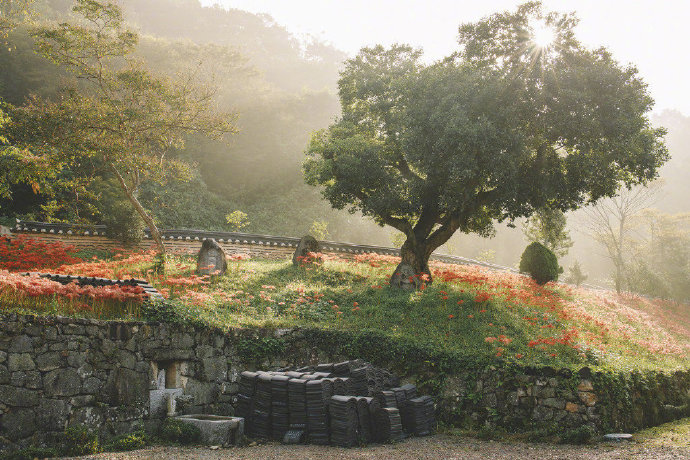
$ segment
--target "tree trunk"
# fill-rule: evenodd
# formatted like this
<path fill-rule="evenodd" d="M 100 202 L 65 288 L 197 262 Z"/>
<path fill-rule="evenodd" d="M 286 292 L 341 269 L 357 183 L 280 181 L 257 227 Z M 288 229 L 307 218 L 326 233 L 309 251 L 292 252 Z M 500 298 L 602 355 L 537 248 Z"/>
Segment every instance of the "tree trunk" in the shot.
<path fill-rule="evenodd" d="M 165 268 L 165 249 L 160 232 L 155 224 L 153 219 L 146 211 L 138 200 L 135 193 L 127 184 L 125 180 L 119 172 L 114 166 L 111 166 L 119 181 L 121 186 L 127 197 L 134 207 L 137 212 L 144 221 L 148 227 L 152 238 L 155 242 L 158 253 L 156 259 L 156 271 L 160 274 L 164 274 Z"/>
<path fill-rule="evenodd" d="M 431 274 L 428 263 L 431 254 L 433 250 L 428 250 L 428 246 L 426 242 L 420 243 L 411 243 L 409 239 L 403 244 L 400 251 L 401 257 L 401 263 L 409 265 L 414 269 L 415 273 L 419 275 L 424 274 L 428 275 L 430 284 L 431 281 Z"/>
<path fill-rule="evenodd" d="M 430 256 L 433 251 L 426 241 L 422 242 L 408 238 L 400 249 L 401 261 L 392 276 L 390 282 L 391 286 L 398 287 L 407 290 L 411 290 L 418 289 L 422 284 L 429 285 L 432 281 L 431 274 L 428 263 Z"/>

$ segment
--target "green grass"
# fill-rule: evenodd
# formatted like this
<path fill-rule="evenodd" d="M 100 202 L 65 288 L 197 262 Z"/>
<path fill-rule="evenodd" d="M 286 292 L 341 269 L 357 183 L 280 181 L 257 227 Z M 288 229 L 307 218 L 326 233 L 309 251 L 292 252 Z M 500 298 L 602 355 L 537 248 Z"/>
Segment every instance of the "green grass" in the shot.
<path fill-rule="evenodd" d="M 332 258 L 319 265 L 295 268 L 289 261 L 255 260 L 230 260 L 227 274 L 209 280 L 192 276 L 196 264 L 191 257 L 169 257 L 165 278 L 155 277 L 151 270 L 152 257 L 133 254 L 64 267 L 62 271 L 90 276 L 124 275 L 146 277 L 166 295 L 179 317 L 224 329 L 235 327 L 288 327 L 299 326 L 342 331 L 371 331 L 457 356 L 490 361 L 506 361 L 529 365 L 577 368 L 585 366 L 622 370 L 634 369 L 665 370 L 690 367 L 690 310 L 687 305 L 575 288 L 559 284 L 539 286 L 522 276 L 485 270 L 475 266 L 432 265 L 434 282 L 419 292 L 406 292 L 389 288 L 387 281 L 397 262 L 396 258 L 372 255 L 359 257 L 359 262 Z"/>
<path fill-rule="evenodd" d="M 687 367 L 690 339 L 682 328 L 666 327 L 677 318 L 657 313 L 664 307 L 640 298 L 598 294 L 557 285 L 539 287 L 524 277 L 481 270 L 476 267 L 438 266 L 439 270 L 451 270 L 461 275 L 444 283 L 442 276 L 437 276 L 433 284 L 418 292 L 404 292 L 388 287 L 387 280 L 394 267 L 392 261 L 354 262 L 335 260 L 307 268 L 294 267 L 287 261 L 252 260 L 231 263 L 229 274 L 196 291 L 174 291 L 171 297 L 176 308 L 209 324 L 222 328 L 237 326 L 287 327 L 300 326 L 356 331 L 371 330 L 463 355 L 558 367 L 604 366 L 618 368 L 649 369 Z"/>
<path fill-rule="evenodd" d="M 634 434 L 634 440 L 648 446 L 660 446 L 671 447 L 690 448 L 690 417 L 682 419 L 640 431 Z"/>

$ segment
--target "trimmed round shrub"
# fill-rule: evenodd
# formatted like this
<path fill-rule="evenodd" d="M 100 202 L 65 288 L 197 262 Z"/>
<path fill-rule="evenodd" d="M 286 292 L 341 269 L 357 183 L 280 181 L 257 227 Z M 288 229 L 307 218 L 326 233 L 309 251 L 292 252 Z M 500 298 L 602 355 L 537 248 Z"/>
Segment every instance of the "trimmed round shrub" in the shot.
<path fill-rule="evenodd" d="M 560 272 L 560 268 L 555 254 L 543 245 L 537 242 L 534 242 L 527 246 L 522 255 L 519 268 L 520 272 L 529 274 L 538 284 L 542 285 L 550 281 L 556 281 Z"/>

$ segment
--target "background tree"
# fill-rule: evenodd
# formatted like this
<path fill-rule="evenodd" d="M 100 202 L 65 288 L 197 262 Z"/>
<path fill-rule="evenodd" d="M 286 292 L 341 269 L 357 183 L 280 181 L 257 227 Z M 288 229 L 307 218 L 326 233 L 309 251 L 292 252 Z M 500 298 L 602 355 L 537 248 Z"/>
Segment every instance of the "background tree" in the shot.
<path fill-rule="evenodd" d="M 196 85 L 192 74 L 182 75 L 175 81 L 151 73 L 131 56 L 139 39 L 136 34 L 124 27 L 121 9 L 114 4 L 90 0 L 78 0 L 73 11 L 83 18 L 79 24 L 65 23 L 51 27 L 41 27 L 34 32 L 38 51 L 77 76 L 79 84 L 66 89 L 57 101 L 34 98 L 14 113 L 26 136 L 21 140 L 45 157 L 56 157 L 71 164 L 87 161 L 99 162 L 112 173 L 129 201 L 147 225 L 162 257 L 165 252 L 160 233 L 150 213 L 143 207 L 138 198 L 140 187 L 145 181 L 163 181 L 169 177 L 186 178 L 189 174 L 189 164 L 174 158 L 174 151 L 184 146 L 185 134 L 196 133 L 219 138 L 233 130 L 231 115 L 214 113 L 211 108 L 213 92 L 210 88 Z"/>
<path fill-rule="evenodd" d="M 23 22 L 30 18 L 33 14 L 32 6 L 35 0 L 0 0 L 0 39 L 5 40 L 11 30 L 15 28 L 18 24 Z"/>
<path fill-rule="evenodd" d="M 198 135 L 186 136 L 184 148 L 170 153 L 194 166 L 188 181 L 170 178 L 162 185 L 154 181 L 142 182 L 138 199 L 160 228 L 196 228 L 221 231 L 231 230 L 225 219 L 228 210 L 241 209 L 252 216 L 251 225 L 243 231 L 296 236 L 305 235 L 314 219 L 325 218 L 331 222 L 333 238 L 380 245 L 386 240 L 385 233 L 359 217 L 333 211 L 319 196 L 318 191 L 304 184 L 301 169 L 304 147 L 311 131 L 327 124 L 340 112 L 335 89 L 339 67 L 345 55 L 329 46 L 311 41 L 307 44 L 267 17 L 235 9 L 202 6 L 198 1 L 156 0 L 117 0 L 129 25 L 141 34 L 132 56 L 153 73 L 175 79 L 178 74 L 203 62 L 199 77 L 218 89 L 214 97 L 220 111 L 236 111 L 242 115 L 236 122 L 239 132 L 232 136 L 231 144 Z M 52 99 L 58 98 L 66 77 L 71 77 L 66 70 L 33 51 L 33 40 L 27 27 L 21 25 L 8 36 L 10 51 L 0 46 L 0 97 L 15 105 L 22 105 L 30 94 Z M 39 220 L 48 218 L 42 206 L 54 200 L 60 205 L 78 202 L 74 192 L 67 188 L 58 190 L 55 197 L 46 194 L 44 186 L 35 194 L 29 184 L 12 185 L 13 199 L 0 199 L 1 213 L 12 218 Z M 71 11 L 73 0 L 43 1 L 36 2 L 36 24 L 70 22 L 75 19 Z M 91 200 L 79 193 L 79 215 L 99 224 L 106 223 L 113 211 L 97 196 Z M 50 207 L 54 219 L 74 222 L 77 209 Z M 111 171 L 95 171 L 95 176 L 120 189 Z M 89 205 L 96 206 L 97 212 L 90 216 Z M 296 202 L 300 212 L 294 212 Z"/>
<path fill-rule="evenodd" d="M 607 258 L 613 263 L 614 271 L 612 277 L 615 288 L 618 293 L 625 289 L 630 289 L 629 269 L 629 259 L 635 231 L 642 222 L 639 218 L 641 211 L 647 208 L 656 200 L 659 189 L 659 182 L 649 187 L 640 186 L 630 189 L 622 189 L 618 196 L 603 200 L 586 209 L 586 224 L 592 237 L 605 249 Z"/>
<path fill-rule="evenodd" d="M 529 241 L 541 243 L 559 257 L 565 256 L 573 245 L 567 229 L 567 220 L 565 215 L 561 210 L 545 207 L 537 210 L 533 215 L 528 218 L 523 227 L 523 232 Z"/>
<path fill-rule="evenodd" d="M 234 232 L 239 232 L 250 224 L 247 214 L 239 210 L 236 210 L 226 215 L 226 220 L 231 227 Z"/>
<path fill-rule="evenodd" d="M 328 228 L 328 221 L 323 219 L 319 219 L 314 221 L 311 226 L 309 231 L 309 235 L 313 236 L 317 240 L 327 240 L 330 234 Z"/>
<path fill-rule="evenodd" d="M 334 208 L 360 212 L 382 225 L 392 226 L 407 236 L 401 250 L 401 265 L 396 269 L 429 275 L 428 261 L 431 253 L 458 231 L 490 235 L 495 222 L 528 216 L 543 207 L 567 211 L 615 194 L 621 184 L 644 183 L 654 178 L 668 155 L 662 141 L 664 130 L 651 128 L 646 115 L 653 103 L 634 67 L 620 67 L 606 50 L 587 50 L 574 38 L 573 29 L 577 21 L 571 14 L 543 13 L 540 3 L 527 3 L 513 12 L 497 14 L 460 28 L 461 51 L 440 62 L 426 66 L 419 62 L 420 52 L 407 46 L 363 48 L 356 57 L 347 61 L 338 84 L 343 116 L 326 130 L 315 132 L 308 147 L 304 170 L 307 184 L 323 186 L 323 195 Z M 539 45 L 532 37 L 536 28 L 552 28 L 555 41 Z"/>
<path fill-rule="evenodd" d="M 640 293 L 657 297 L 670 298 L 680 302 L 688 302 L 690 298 L 690 214 L 686 213 L 674 214 L 669 214 L 653 210 L 644 210 L 639 218 L 642 235 L 634 241 L 628 269 L 631 290 Z"/>
<path fill-rule="evenodd" d="M 572 266 L 568 270 L 568 275 L 565 280 L 566 282 L 574 284 L 579 287 L 583 282 L 587 280 L 588 276 L 582 269 L 580 265 L 579 261 L 576 260 Z"/>

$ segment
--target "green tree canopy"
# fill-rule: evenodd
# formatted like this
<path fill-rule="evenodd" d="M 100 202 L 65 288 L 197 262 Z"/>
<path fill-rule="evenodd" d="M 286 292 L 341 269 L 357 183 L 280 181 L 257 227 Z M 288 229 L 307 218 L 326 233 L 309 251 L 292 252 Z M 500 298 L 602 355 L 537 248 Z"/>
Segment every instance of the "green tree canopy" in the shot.
<path fill-rule="evenodd" d="M 234 115 L 214 112 L 212 105 L 214 92 L 210 87 L 198 85 L 193 73 L 183 74 L 176 80 L 153 74 L 132 56 L 139 36 L 125 27 L 121 9 L 113 3 L 90 0 L 77 0 L 74 11 L 82 20 L 78 22 L 40 27 L 33 33 L 39 52 L 74 74 L 79 82 L 65 89 L 55 101 L 34 97 L 22 107 L 14 109 L 11 116 L 18 127 L 15 131 L 17 140 L 45 158 L 59 159 L 73 170 L 85 162 L 106 168 L 116 178 L 124 193 L 149 228 L 161 255 L 165 252 L 162 240 L 152 217 L 139 201 L 138 196 L 141 185 L 146 181 L 162 181 L 168 178 L 189 178 L 189 165 L 174 158 L 174 151 L 183 147 L 186 134 L 195 133 L 218 138 L 233 130 Z"/>
<path fill-rule="evenodd" d="M 416 274 L 429 273 L 428 256 L 458 230 L 490 235 L 494 222 L 524 217 L 545 206 L 566 211 L 614 194 L 622 184 L 644 183 L 654 178 L 667 156 L 662 129 L 652 129 L 646 114 L 654 104 L 635 68 L 620 66 L 605 49 L 588 50 L 575 39 L 573 31 L 577 19 L 569 14 L 545 13 L 538 2 L 521 5 L 515 12 L 500 13 L 460 27 L 460 51 L 430 66 L 420 63 L 420 52 L 404 45 L 365 48 L 354 58 L 347 61 L 338 84 L 343 116 L 327 129 L 313 134 L 303 170 L 308 184 L 323 186 L 323 195 L 335 208 L 361 212 L 382 225 L 389 225 L 406 234 L 401 265 L 410 265 Z M 531 37 L 537 27 L 552 27 L 555 38 L 551 44 L 539 46 Z"/>

